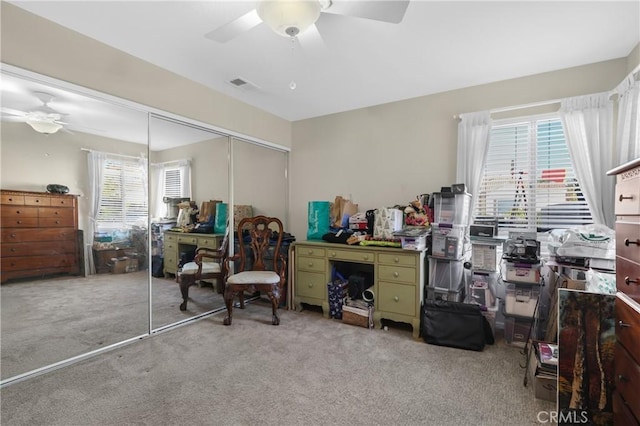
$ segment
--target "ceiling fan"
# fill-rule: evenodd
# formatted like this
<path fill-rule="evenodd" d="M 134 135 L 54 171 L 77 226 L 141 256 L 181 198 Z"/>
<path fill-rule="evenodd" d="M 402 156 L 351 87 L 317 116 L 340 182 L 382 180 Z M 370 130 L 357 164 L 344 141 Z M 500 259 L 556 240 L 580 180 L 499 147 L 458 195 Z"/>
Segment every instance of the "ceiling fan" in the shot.
<path fill-rule="evenodd" d="M 409 0 L 378 0 L 364 1 L 342 0 L 258 0 L 256 8 L 208 33 L 204 37 L 223 43 L 228 41 L 264 22 L 277 34 L 287 37 L 295 37 L 314 26 L 323 13 L 327 13 L 375 20 L 392 23 L 400 23 L 405 15 Z"/>
<path fill-rule="evenodd" d="M 53 100 L 54 96 L 44 92 L 32 92 L 42 103 L 42 105 L 34 109 L 27 111 L 20 111 L 13 109 L 2 107 L 3 120 L 12 121 L 25 122 L 37 132 L 45 134 L 52 134 L 62 129 L 68 131 L 64 126 L 69 124 L 59 120 L 67 114 L 57 111 L 50 107 L 49 103 Z"/>

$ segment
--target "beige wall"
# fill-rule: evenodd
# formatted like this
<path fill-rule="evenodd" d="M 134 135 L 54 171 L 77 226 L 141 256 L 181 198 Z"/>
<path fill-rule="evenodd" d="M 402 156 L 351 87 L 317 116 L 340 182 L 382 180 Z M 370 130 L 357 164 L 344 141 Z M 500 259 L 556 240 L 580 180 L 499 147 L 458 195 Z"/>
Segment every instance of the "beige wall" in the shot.
<path fill-rule="evenodd" d="M 291 146 L 291 127 L 289 122 L 153 65 L 46 20 L 5 2 L 0 3 L 0 58 L 2 62 L 65 81 L 213 125 L 219 128 L 288 147 Z"/>
<path fill-rule="evenodd" d="M 518 105 L 610 90 L 614 88 L 629 72 L 631 58 L 623 58 L 605 62 L 447 92 L 316 118 L 294 122 L 292 132 L 290 212 L 293 233 L 300 240 L 306 238 L 306 224 L 307 202 L 311 200 L 332 200 L 336 195 L 351 196 L 362 211 L 382 206 L 405 205 L 419 194 L 434 192 L 455 182 L 457 139 L 457 120 L 453 117 L 464 113 Z"/>

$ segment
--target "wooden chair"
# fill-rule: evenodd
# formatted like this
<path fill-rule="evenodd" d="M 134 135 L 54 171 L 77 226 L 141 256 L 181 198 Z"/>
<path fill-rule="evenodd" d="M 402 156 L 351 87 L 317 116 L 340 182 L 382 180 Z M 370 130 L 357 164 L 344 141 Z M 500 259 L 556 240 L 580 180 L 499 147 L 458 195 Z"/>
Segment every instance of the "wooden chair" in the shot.
<path fill-rule="evenodd" d="M 214 249 L 203 247 L 196 249 L 196 254 L 194 260 L 182 266 L 176 275 L 176 280 L 179 284 L 180 289 L 183 300 L 180 306 L 180 311 L 186 311 L 187 305 L 189 287 L 201 280 L 214 279 L 219 283 L 219 293 L 223 293 L 224 285 L 224 277 L 226 273 L 224 262 L 227 256 L 229 233 L 228 228 L 221 245 L 218 249 Z"/>
<path fill-rule="evenodd" d="M 244 309 L 244 292 L 266 292 L 272 304 L 272 325 L 279 325 L 279 320 L 277 312 L 281 292 L 285 283 L 286 259 L 280 252 L 283 238 L 283 224 L 278 218 L 261 216 L 242 219 L 238 225 L 239 252 L 233 256 L 227 258 L 227 275 L 224 280 L 225 286 L 224 297 L 228 315 L 224 320 L 224 325 L 230 325 L 232 321 L 234 295 L 238 295 L 241 309 Z M 246 244 L 243 238 L 243 231 L 250 236 L 250 242 Z M 235 273 L 229 276 L 233 262 L 235 262 Z"/>

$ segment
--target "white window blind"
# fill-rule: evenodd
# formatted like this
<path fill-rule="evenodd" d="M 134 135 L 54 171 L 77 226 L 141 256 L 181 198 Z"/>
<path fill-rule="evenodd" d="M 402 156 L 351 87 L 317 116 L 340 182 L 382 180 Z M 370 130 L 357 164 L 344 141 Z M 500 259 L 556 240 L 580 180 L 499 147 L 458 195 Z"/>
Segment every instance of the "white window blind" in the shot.
<path fill-rule="evenodd" d="M 165 168 L 164 173 L 164 177 L 165 183 L 164 188 L 164 192 L 163 196 L 175 198 L 186 197 L 182 192 L 184 178 L 180 168 L 175 168 Z"/>
<path fill-rule="evenodd" d="M 104 164 L 103 176 L 101 188 L 101 201 L 97 217 L 97 221 L 101 227 L 121 227 L 133 225 L 141 221 L 146 222 L 148 209 L 147 202 L 145 171 L 142 164 L 137 161 L 107 159 Z"/>
<path fill-rule="evenodd" d="M 476 218 L 498 218 L 499 227 L 543 231 L 559 228 L 565 229 L 593 222 L 574 172 L 560 119 L 555 117 L 544 119 L 535 119 L 500 125 L 494 125 L 491 130 L 490 143 L 474 214 Z"/>

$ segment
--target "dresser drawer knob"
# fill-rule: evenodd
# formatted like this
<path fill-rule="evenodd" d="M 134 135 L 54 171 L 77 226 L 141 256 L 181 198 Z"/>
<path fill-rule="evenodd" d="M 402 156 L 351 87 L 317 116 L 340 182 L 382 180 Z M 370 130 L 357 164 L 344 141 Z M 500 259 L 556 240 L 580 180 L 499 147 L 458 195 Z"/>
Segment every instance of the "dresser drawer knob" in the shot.
<path fill-rule="evenodd" d="M 399 274 L 397 271 L 393 273 L 393 276 L 396 278 L 400 277 L 399 276 Z"/>
<path fill-rule="evenodd" d="M 308 287 L 311 288 L 313 287 L 313 283 L 308 283 Z"/>
<path fill-rule="evenodd" d="M 397 257 L 395 257 L 394 260 L 395 263 L 398 263 L 399 262 L 399 258 Z"/>
<path fill-rule="evenodd" d="M 632 200 L 634 198 L 632 194 L 632 196 L 623 196 L 622 193 L 619 197 L 619 201 L 622 202 L 624 200 Z"/>
<path fill-rule="evenodd" d="M 636 239 L 635 241 L 632 241 L 628 238 L 627 237 L 624 241 L 625 246 L 627 246 L 627 247 L 632 244 L 636 245 L 640 245 L 640 240 Z"/>
<path fill-rule="evenodd" d="M 631 327 L 631 325 L 623 322 L 622 320 L 619 320 L 618 325 L 621 328 L 626 328 Z"/>
<path fill-rule="evenodd" d="M 309 262 L 308 265 L 308 267 L 312 267 L 313 266 L 313 262 Z"/>
<path fill-rule="evenodd" d="M 60 221 L 58 220 L 57 219 L 55 223 L 57 224 L 60 224 Z"/>
<path fill-rule="evenodd" d="M 22 224 L 22 222 L 23 221 L 19 220 L 18 219 L 17 224 Z"/>
<path fill-rule="evenodd" d="M 16 214 L 21 214 L 22 213 L 19 209 L 18 211 L 17 209 Z"/>
<path fill-rule="evenodd" d="M 331 257 L 336 257 L 336 253 L 334 252 L 332 252 L 331 255 Z"/>
<path fill-rule="evenodd" d="M 399 301 L 399 297 L 398 296 L 394 296 L 394 301 L 397 302 Z"/>
<path fill-rule="evenodd" d="M 630 285 L 631 283 L 636 284 L 638 284 L 638 280 L 634 279 L 630 279 L 629 275 L 628 277 L 627 275 L 624 280 L 625 284 Z"/>
<path fill-rule="evenodd" d="M 369 258 L 368 255 L 364 255 L 363 259 L 366 260 L 370 259 Z"/>

